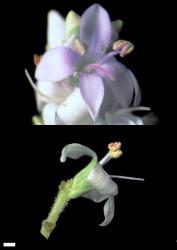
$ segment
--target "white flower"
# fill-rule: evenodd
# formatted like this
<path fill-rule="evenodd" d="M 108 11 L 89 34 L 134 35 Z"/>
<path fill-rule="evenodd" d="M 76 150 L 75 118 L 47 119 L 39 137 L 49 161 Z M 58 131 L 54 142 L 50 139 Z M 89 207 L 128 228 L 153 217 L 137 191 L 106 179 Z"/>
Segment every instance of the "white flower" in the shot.
<path fill-rule="evenodd" d="M 121 143 L 112 143 L 108 145 L 109 151 L 106 155 L 101 161 L 97 163 L 97 156 L 95 152 L 89 148 L 83 145 L 75 143 L 73 143 L 65 146 L 62 151 L 60 159 L 61 162 L 65 162 L 67 157 L 73 159 L 77 159 L 85 155 L 89 156 L 92 158 L 88 165 L 75 175 L 73 178 L 66 181 L 61 181 L 59 187 L 59 191 L 56 197 L 53 205 L 46 219 L 42 221 L 41 233 L 47 240 L 54 229 L 59 218 L 65 207 L 70 200 L 82 197 L 89 199 L 95 202 L 101 202 L 107 200 L 104 206 L 104 215 L 105 219 L 99 226 L 105 226 L 109 224 L 112 220 L 114 216 L 115 208 L 114 202 L 114 198 L 118 193 L 118 186 L 110 177 L 134 180 L 143 180 L 143 179 L 131 177 L 121 176 L 111 176 L 102 168 L 110 159 L 115 158 L 119 158 L 122 154 L 121 147 Z"/>
<path fill-rule="evenodd" d="M 104 212 L 105 220 L 99 226 L 105 226 L 109 224 L 114 216 L 114 198 L 118 193 L 118 188 L 117 184 L 113 181 L 107 172 L 103 169 L 103 165 L 104 165 L 111 159 L 120 157 L 122 153 L 121 149 L 120 151 L 121 143 L 112 146 L 115 147 L 107 153 L 104 158 L 98 163 L 96 163 L 97 159 L 96 153 L 89 148 L 85 146 L 78 144 L 69 144 L 63 148 L 60 160 L 63 162 L 65 161 L 67 156 L 68 157 L 73 159 L 77 159 L 85 155 L 92 157 L 90 164 L 73 178 L 73 190 L 76 189 L 77 185 L 81 186 L 80 182 L 87 181 L 89 185 L 88 191 L 84 189 L 79 191 L 80 196 L 93 200 L 95 202 L 101 202 L 107 200 L 104 206 Z M 74 191 L 70 193 L 70 198 L 76 198 L 78 195 L 78 193 Z M 87 175 L 84 174 L 87 170 Z M 79 177 L 79 181 L 78 180 Z"/>

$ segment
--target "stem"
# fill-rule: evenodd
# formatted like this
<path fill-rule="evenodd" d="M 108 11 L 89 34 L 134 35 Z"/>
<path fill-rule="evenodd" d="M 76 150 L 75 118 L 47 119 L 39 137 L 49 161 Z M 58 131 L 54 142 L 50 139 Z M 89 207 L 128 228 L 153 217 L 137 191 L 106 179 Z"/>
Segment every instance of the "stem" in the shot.
<path fill-rule="evenodd" d="M 69 200 L 68 193 L 68 191 L 64 189 L 63 190 L 59 190 L 59 191 L 52 207 L 48 215 L 47 219 L 42 222 L 41 233 L 47 240 L 54 229 L 56 225 L 56 223 L 65 206 L 66 206 Z"/>

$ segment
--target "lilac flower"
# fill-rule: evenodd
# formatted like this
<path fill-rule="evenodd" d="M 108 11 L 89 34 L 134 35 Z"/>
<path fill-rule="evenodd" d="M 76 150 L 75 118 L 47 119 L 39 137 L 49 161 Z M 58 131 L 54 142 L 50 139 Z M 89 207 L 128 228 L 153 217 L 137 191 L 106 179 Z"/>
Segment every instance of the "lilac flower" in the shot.
<path fill-rule="evenodd" d="M 110 51 L 110 47 L 115 37 L 115 30 L 112 25 L 108 14 L 104 8 L 97 4 L 94 4 L 85 11 L 81 17 L 80 22 L 80 40 L 76 40 L 76 49 L 61 46 L 48 50 L 43 56 L 36 70 L 35 76 L 38 81 L 47 82 L 51 82 L 59 85 L 65 81 L 75 84 L 75 87 L 79 87 L 81 95 L 93 119 L 93 120 L 104 119 L 106 112 L 113 113 L 120 109 L 125 109 L 131 105 L 136 106 L 140 103 L 141 96 L 138 84 L 132 72 L 119 62 L 113 57 L 120 52 L 118 51 Z"/>

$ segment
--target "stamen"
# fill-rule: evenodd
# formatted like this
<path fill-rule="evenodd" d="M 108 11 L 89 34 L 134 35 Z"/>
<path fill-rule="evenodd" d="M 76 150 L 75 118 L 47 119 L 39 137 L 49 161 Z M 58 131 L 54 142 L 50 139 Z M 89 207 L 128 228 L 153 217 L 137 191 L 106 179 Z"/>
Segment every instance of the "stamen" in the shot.
<path fill-rule="evenodd" d="M 121 146 L 121 143 L 120 142 L 116 142 L 114 143 L 110 143 L 108 146 L 109 151 L 104 158 L 100 161 L 99 160 L 99 164 L 103 166 L 104 165 L 108 162 L 113 158 L 118 158 L 122 155 L 122 151 L 120 150 Z"/>
<path fill-rule="evenodd" d="M 112 152 L 114 152 L 120 149 L 121 147 L 121 143 L 119 142 L 114 142 L 116 143 L 111 143 L 108 145 L 108 149 Z"/>
<path fill-rule="evenodd" d="M 112 157 L 113 158 L 118 158 L 122 155 L 122 151 L 120 150 L 121 146 L 121 143 L 120 142 L 116 142 L 114 143 L 110 143 L 108 146 L 109 151 L 110 149 L 110 153 Z"/>
<path fill-rule="evenodd" d="M 134 50 L 135 46 L 130 42 L 125 40 L 117 40 L 119 41 L 115 41 L 113 44 L 113 50 L 120 50 L 121 52 L 120 51 L 120 56 L 123 57 L 126 55 L 127 55 Z"/>
<path fill-rule="evenodd" d="M 79 39 L 76 39 L 75 42 L 75 47 L 77 51 L 81 56 L 85 55 L 85 51 L 86 53 L 84 46 Z"/>
<path fill-rule="evenodd" d="M 99 163 L 102 167 L 103 166 L 112 159 L 112 157 L 109 151 L 101 161 L 99 161 Z"/>
<path fill-rule="evenodd" d="M 145 179 L 143 178 L 139 178 L 126 176 L 116 175 L 110 175 L 111 178 L 126 179 L 129 180 L 141 181 L 145 181 Z"/>
<path fill-rule="evenodd" d="M 33 81 L 26 68 L 25 70 L 25 74 L 31 86 L 35 92 L 39 94 L 39 95 L 43 97 L 49 101 L 56 102 L 56 103 L 60 103 L 61 101 L 57 98 L 49 96 L 41 92 L 37 87 Z"/>

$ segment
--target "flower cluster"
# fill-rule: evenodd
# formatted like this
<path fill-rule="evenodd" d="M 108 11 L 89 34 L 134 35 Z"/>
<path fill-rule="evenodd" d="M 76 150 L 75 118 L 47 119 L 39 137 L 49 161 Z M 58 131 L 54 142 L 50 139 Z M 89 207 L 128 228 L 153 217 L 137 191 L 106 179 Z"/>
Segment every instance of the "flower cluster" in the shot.
<path fill-rule="evenodd" d="M 132 112 L 139 110 L 145 110 L 149 111 L 149 108 L 139 106 L 141 99 L 141 92 L 137 80 L 131 71 L 124 65 L 115 59 L 116 54 L 122 57 L 128 54 L 134 49 L 134 45 L 128 41 L 123 40 L 119 40 L 119 33 L 123 24 L 122 20 L 111 21 L 107 11 L 100 5 L 94 4 L 83 13 L 81 17 L 73 11 L 69 12 L 65 19 L 57 12 L 52 10 L 48 14 L 48 27 L 46 52 L 41 56 L 35 55 L 34 60 L 36 65 L 35 76 L 37 81 L 35 85 L 26 70 L 26 74 L 36 93 L 37 107 L 42 118 L 33 117 L 34 124 L 59 125 L 73 125 L 77 124 L 84 125 L 92 125 L 99 124 L 112 125 L 121 124 L 136 125 L 144 124 L 144 119 L 134 115 Z"/>

